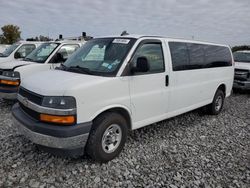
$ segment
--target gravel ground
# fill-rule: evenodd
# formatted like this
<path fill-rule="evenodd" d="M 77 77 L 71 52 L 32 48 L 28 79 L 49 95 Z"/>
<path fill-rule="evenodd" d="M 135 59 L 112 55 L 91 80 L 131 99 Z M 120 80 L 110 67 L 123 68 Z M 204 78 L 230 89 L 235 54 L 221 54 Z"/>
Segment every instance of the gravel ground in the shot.
<path fill-rule="evenodd" d="M 98 164 L 85 157 L 77 159 L 60 158 L 39 150 L 36 146 L 18 134 L 11 124 L 11 117 L 10 110 L 13 103 L 0 100 L 0 187 L 87 187 L 172 187 L 170 188 L 182 187 L 250 187 L 250 95 L 246 93 L 244 94 L 235 94 L 226 100 L 225 107 L 222 113 L 218 116 L 211 116 L 203 115 L 197 110 L 132 132 L 129 136 L 125 148 L 119 157 L 106 164 Z"/>

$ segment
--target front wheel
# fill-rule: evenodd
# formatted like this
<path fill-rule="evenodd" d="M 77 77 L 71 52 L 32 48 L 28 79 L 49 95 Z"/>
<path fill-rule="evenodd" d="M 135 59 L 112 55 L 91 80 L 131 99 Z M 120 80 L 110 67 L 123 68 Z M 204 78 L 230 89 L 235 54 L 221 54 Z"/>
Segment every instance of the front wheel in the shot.
<path fill-rule="evenodd" d="M 86 148 L 86 151 L 89 156 L 94 160 L 101 162 L 107 162 L 119 155 L 123 148 L 125 144 L 127 136 L 128 129 L 127 128 L 127 123 L 124 117 L 119 114 L 111 112 L 109 112 L 101 115 L 94 121 L 93 128 L 91 131 Z"/>
<path fill-rule="evenodd" d="M 213 102 L 205 107 L 207 113 L 213 115 L 218 115 L 221 111 L 223 108 L 224 103 L 225 95 L 223 91 L 219 89 L 220 90 L 217 90 L 213 99 Z"/>

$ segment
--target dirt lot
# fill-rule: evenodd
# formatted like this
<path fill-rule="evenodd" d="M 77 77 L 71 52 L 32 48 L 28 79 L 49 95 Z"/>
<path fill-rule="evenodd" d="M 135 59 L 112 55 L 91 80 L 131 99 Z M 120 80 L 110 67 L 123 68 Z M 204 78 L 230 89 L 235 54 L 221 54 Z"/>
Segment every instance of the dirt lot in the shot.
<path fill-rule="evenodd" d="M 250 187 L 250 93 L 243 94 L 235 94 L 226 100 L 225 107 L 222 113 L 218 116 L 212 116 L 202 115 L 198 110 L 134 131 L 130 134 L 125 148 L 120 156 L 114 160 L 106 164 L 99 164 L 92 161 L 87 157 L 76 159 L 70 159 L 58 157 L 39 150 L 36 146 L 18 134 L 16 130 L 12 127 L 11 118 L 11 107 L 13 103 L 0 100 L 0 187 L 28 187 L 133 187 L 186 187 Z"/>

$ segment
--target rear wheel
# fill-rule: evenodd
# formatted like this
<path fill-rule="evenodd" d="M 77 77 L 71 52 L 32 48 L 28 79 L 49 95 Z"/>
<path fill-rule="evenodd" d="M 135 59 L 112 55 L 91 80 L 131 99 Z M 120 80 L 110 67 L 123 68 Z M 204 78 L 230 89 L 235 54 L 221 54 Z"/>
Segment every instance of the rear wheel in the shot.
<path fill-rule="evenodd" d="M 215 94 L 214 99 L 213 97 L 213 102 L 205 107 L 206 114 L 207 113 L 213 115 L 218 115 L 221 111 L 223 108 L 225 96 L 224 92 L 222 90 L 218 89 Z"/>
<path fill-rule="evenodd" d="M 125 144 L 127 136 L 127 123 L 124 117 L 120 114 L 111 112 L 108 112 L 101 115 L 94 121 L 93 128 L 91 131 L 86 148 L 86 151 L 89 156 L 94 160 L 101 162 L 107 162 L 119 155 L 123 148 Z"/>

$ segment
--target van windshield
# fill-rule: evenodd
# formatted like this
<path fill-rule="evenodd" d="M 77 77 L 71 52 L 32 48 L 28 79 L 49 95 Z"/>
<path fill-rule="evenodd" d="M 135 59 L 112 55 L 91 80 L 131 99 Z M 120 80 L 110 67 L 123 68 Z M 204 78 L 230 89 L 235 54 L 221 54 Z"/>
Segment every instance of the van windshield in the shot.
<path fill-rule="evenodd" d="M 41 45 L 33 51 L 27 56 L 26 57 L 25 59 L 24 57 L 24 61 L 30 61 L 40 63 L 44 63 L 48 58 L 60 44 L 61 43 L 45 43 Z"/>
<path fill-rule="evenodd" d="M 0 57 L 8 57 L 17 47 L 21 45 L 21 43 L 16 43 L 12 45 L 7 48 L 4 52 L 0 53 Z"/>
<path fill-rule="evenodd" d="M 72 71 L 80 73 L 97 75 L 110 76 L 115 76 L 124 59 L 134 43 L 136 39 L 128 38 L 101 38 L 95 39 L 89 41 L 85 43 L 81 49 L 80 49 L 67 60 L 62 66 L 66 71 Z"/>
<path fill-rule="evenodd" d="M 250 52 L 246 53 L 247 52 L 235 52 L 233 53 L 234 59 L 235 62 L 250 63 Z"/>

